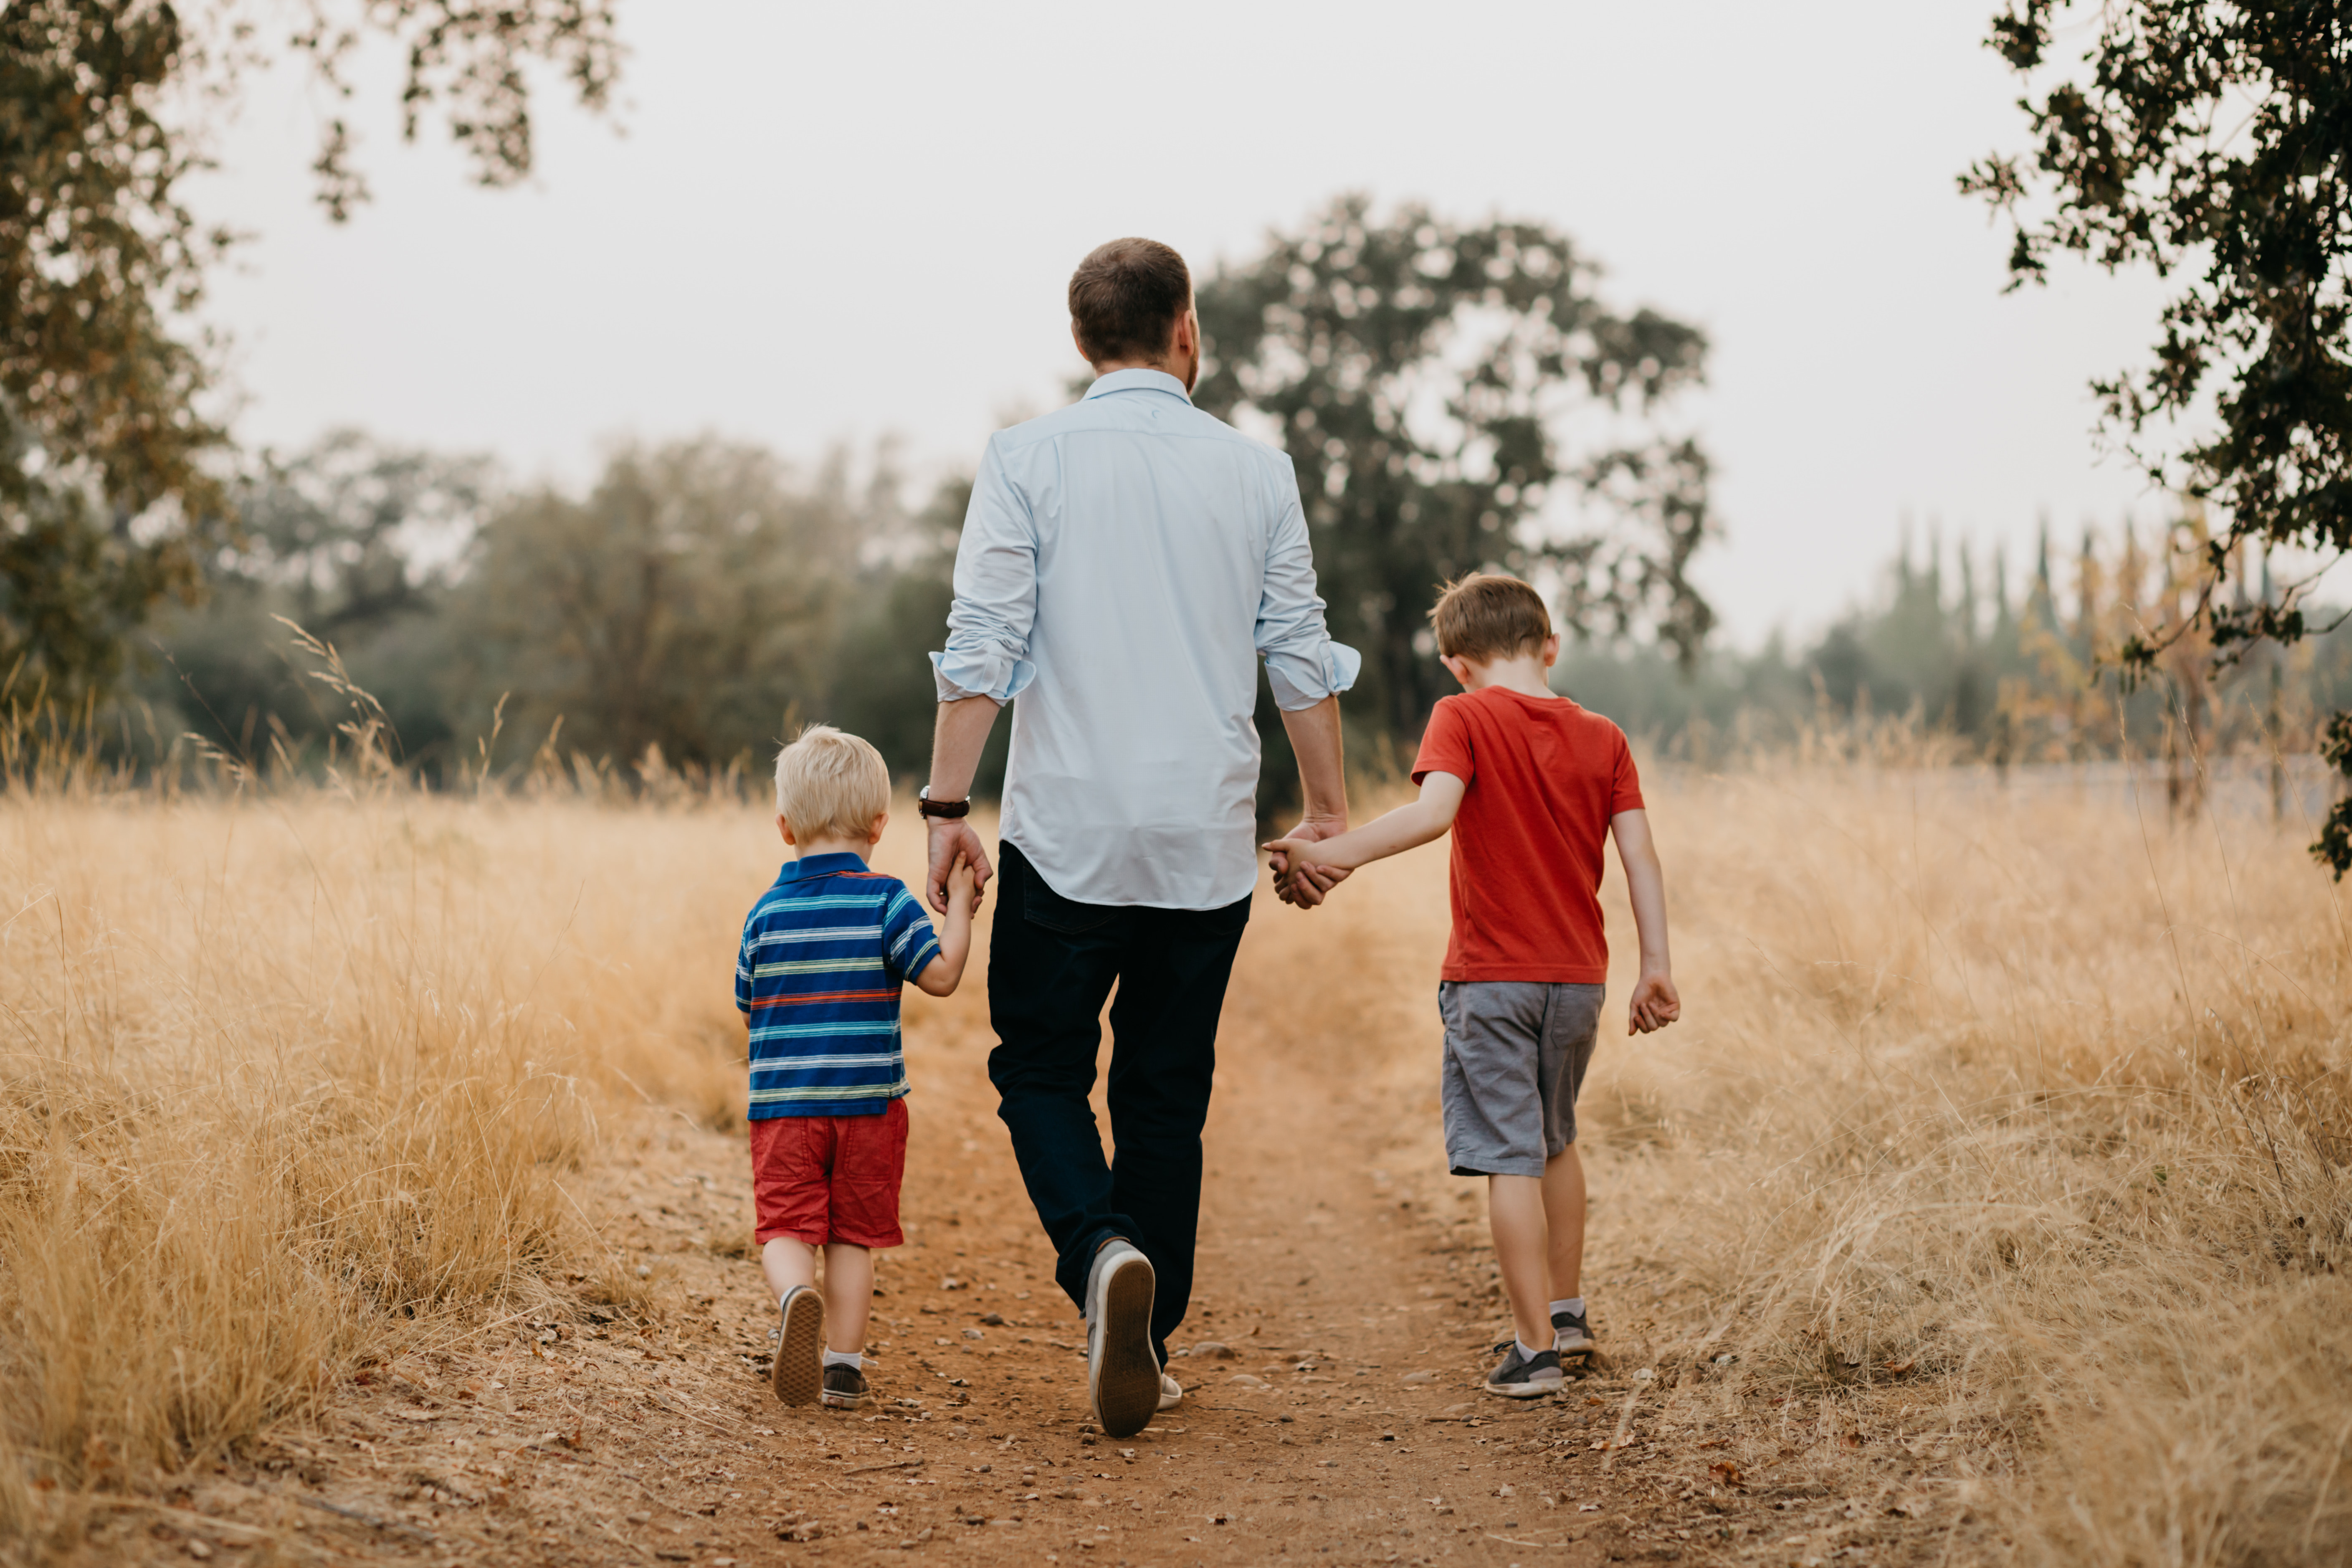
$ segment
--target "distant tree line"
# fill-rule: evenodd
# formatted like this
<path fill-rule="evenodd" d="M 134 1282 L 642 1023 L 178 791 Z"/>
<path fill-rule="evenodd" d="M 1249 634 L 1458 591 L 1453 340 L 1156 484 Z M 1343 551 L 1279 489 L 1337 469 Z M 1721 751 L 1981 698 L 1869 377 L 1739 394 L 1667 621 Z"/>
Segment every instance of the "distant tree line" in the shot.
<path fill-rule="evenodd" d="M 926 762 L 935 699 L 926 651 L 941 643 L 966 486 L 950 482 L 912 510 L 887 447 L 855 484 L 845 452 L 803 472 L 762 448 L 712 438 L 615 449 L 584 496 L 544 486 L 500 493 L 490 463 L 386 447 L 346 430 L 266 468 L 240 495 L 241 546 L 216 561 L 204 604 L 170 608 L 154 622 L 130 703 L 156 713 L 155 733 L 181 733 L 255 771 L 314 769 L 332 756 L 350 706 L 295 629 L 333 647 L 347 679 L 380 703 L 390 754 L 432 786 L 532 772 L 635 789 L 649 775 L 757 771 L 802 721 L 827 719 L 868 736 L 903 774 Z"/>
<path fill-rule="evenodd" d="M 941 645 L 967 486 L 950 480 L 913 505 L 890 450 L 799 468 L 760 447 L 714 439 L 615 448 L 588 490 L 502 489 L 488 461 L 406 450 L 343 431 L 265 467 L 238 494 L 241 546 L 215 562 L 205 604 L 173 607 L 152 625 L 117 744 L 179 735 L 254 771 L 315 771 L 337 752 L 351 704 L 293 628 L 335 648 L 343 676 L 380 702 L 391 752 L 428 786 L 533 776 L 635 793 L 664 779 L 738 777 L 754 788 L 776 745 L 804 721 L 823 719 L 870 738 L 904 780 L 927 766 L 935 694 L 927 653 Z M 1601 634 L 1568 650 L 1555 684 L 1659 748 L 1704 762 L 1792 740 L 1801 729 L 1896 719 L 1946 737 L 1953 752 L 2000 763 L 2313 748 L 2315 718 L 2352 698 L 2352 637 L 2316 638 L 2213 675 L 2203 649 L 2183 648 L 2151 673 L 2126 681 L 2116 651 L 2191 591 L 2201 537 L 2192 515 L 2163 531 L 2085 531 L 2070 552 L 2043 543 L 2025 570 L 1931 538 L 1906 542 L 1874 595 L 1801 647 L 1778 637 L 1755 652 L 1711 648 L 1686 667 L 1670 642 Z M 1378 688 L 1349 697 L 1360 768 L 1391 768 L 1415 738 Z"/>
<path fill-rule="evenodd" d="M 2183 615 L 2199 590 L 2208 537 L 2194 502 L 2168 527 L 2084 528 L 2072 550 L 2056 550 L 2045 527 L 2021 582 L 1999 548 L 1987 557 L 1962 542 L 1948 551 L 1936 536 L 1905 537 L 1874 593 L 1801 647 L 1777 634 L 1753 652 L 1713 648 L 1688 677 L 1654 647 L 1584 645 L 1564 655 L 1554 684 L 1669 752 L 1702 761 L 1790 742 L 1801 732 L 1895 721 L 1943 739 L 1947 754 L 2007 766 L 2127 756 L 2169 759 L 2192 773 L 2199 760 L 2226 754 L 2312 753 L 2326 714 L 2352 701 L 2352 631 L 2329 631 L 2291 647 L 2262 647 L 2222 665 L 2194 637 L 2179 642 L 2150 666 L 2125 658 L 2133 639 Z M 2267 576 L 2257 564 L 2239 578 L 2261 585 Z"/>

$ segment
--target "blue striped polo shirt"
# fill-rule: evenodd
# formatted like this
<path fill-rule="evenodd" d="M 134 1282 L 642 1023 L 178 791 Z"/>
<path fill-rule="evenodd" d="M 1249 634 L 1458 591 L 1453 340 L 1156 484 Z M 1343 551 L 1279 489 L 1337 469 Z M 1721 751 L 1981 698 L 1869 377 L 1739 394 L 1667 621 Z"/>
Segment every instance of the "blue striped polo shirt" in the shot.
<path fill-rule="evenodd" d="M 941 952 L 929 921 L 900 880 L 868 869 L 860 856 L 840 852 L 789 860 L 747 917 L 737 967 L 735 1000 L 747 1017 L 750 1036 L 750 1119 L 878 1114 L 908 1090 L 900 1037 L 900 984 L 920 973 Z"/>

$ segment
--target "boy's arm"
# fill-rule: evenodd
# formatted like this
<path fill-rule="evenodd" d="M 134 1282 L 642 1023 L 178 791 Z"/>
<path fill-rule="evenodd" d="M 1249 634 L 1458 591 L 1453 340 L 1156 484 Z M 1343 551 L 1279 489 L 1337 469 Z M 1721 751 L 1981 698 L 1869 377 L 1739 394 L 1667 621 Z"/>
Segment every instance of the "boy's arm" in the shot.
<path fill-rule="evenodd" d="M 1679 995 L 1672 979 L 1663 872 L 1643 809 L 1617 812 L 1611 823 L 1635 919 L 1640 953 L 1640 974 L 1629 1005 L 1629 1034 L 1653 1032 L 1679 1019 Z"/>
<path fill-rule="evenodd" d="M 1263 847 L 1286 858 L 1293 889 L 1312 867 L 1328 867 L 1343 872 L 1437 839 L 1449 831 L 1467 788 L 1461 777 L 1441 771 L 1424 774 L 1419 799 L 1387 814 L 1362 827 L 1320 841 L 1294 838 L 1274 840 Z"/>
<path fill-rule="evenodd" d="M 940 936 L 940 953 L 914 978 L 918 987 L 928 994 L 944 997 L 953 993 L 960 982 L 970 951 L 972 917 L 976 900 L 975 871 L 970 860 L 958 858 L 946 878 L 947 909 Z"/>

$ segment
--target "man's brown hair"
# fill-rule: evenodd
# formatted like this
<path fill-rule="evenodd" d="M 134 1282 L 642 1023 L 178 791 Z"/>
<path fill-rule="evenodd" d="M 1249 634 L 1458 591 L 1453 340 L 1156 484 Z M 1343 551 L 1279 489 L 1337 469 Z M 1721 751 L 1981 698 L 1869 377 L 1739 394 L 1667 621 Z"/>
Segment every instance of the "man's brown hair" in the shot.
<path fill-rule="evenodd" d="M 1444 586 L 1429 614 L 1441 654 L 1483 663 L 1537 651 L 1555 633 L 1547 606 L 1536 589 L 1521 580 L 1502 574 L 1471 573 Z"/>
<path fill-rule="evenodd" d="M 1081 349 L 1092 363 L 1115 359 L 1157 360 L 1167 350 L 1179 316 L 1192 304 L 1192 280 L 1185 260 L 1172 247 L 1147 238 L 1130 237 L 1110 241 L 1091 251 L 1070 278 L 1067 301 Z"/>

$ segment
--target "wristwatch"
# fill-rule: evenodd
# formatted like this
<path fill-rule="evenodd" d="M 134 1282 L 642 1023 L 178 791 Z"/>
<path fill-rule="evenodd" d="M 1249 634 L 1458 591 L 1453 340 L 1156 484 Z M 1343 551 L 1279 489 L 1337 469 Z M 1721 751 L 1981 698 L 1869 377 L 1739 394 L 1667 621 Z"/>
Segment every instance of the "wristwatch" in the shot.
<path fill-rule="evenodd" d="M 970 798 L 952 802 L 934 801 L 929 797 L 927 784 L 919 794 L 919 814 L 925 818 L 953 819 L 966 817 L 970 809 Z"/>

